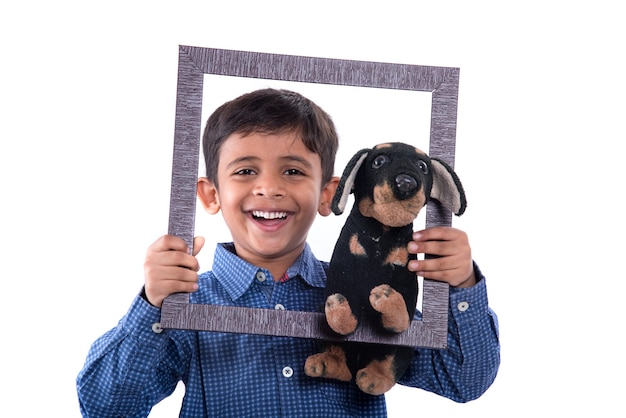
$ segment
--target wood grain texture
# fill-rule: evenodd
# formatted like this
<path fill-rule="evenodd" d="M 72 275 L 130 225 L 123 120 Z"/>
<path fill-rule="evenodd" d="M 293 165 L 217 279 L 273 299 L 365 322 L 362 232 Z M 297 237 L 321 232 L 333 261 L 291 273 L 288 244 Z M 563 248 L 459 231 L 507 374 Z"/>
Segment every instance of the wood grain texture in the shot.
<path fill-rule="evenodd" d="M 184 46 L 179 47 L 179 58 L 175 131 L 170 206 L 169 233 L 183 238 L 191 249 L 193 244 L 197 173 L 200 144 L 203 76 L 209 74 L 338 85 L 432 92 L 431 125 L 429 155 L 442 159 L 454 168 L 459 68 L 410 65 L 285 55 Z M 422 321 L 414 321 L 408 331 L 399 335 L 382 334 L 365 323 L 350 337 L 339 337 L 329 329 L 322 314 L 309 312 L 281 311 L 225 306 L 189 304 L 189 294 L 174 294 L 164 300 L 160 324 L 165 328 L 257 334 L 335 340 L 370 342 L 436 348 L 445 348 L 447 343 L 448 284 L 424 279 L 422 310 Z M 451 213 L 436 202 L 427 205 L 426 227 L 451 225 Z"/>
<path fill-rule="evenodd" d="M 204 75 L 197 67 L 192 59 L 181 49 L 179 55 L 179 68 L 177 86 L 175 133 L 170 200 L 170 212 L 168 234 L 183 238 L 189 247 L 192 248 L 193 242 L 195 217 L 197 177 L 200 145 L 203 84 Z"/>
<path fill-rule="evenodd" d="M 345 337 L 337 335 L 327 325 L 324 314 L 320 313 L 227 306 L 192 304 L 179 305 L 171 304 L 177 312 L 171 316 L 171 321 L 164 328 L 186 329 L 190 330 L 294 337 L 298 338 L 321 339 L 331 341 L 352 341 L 433 348 L 446 348 L 447 334 L 447 304 L 442 310 L 439 305 L 430 310 L 428 320 L 413 321 L 408 331 L 398 334 L 385 333 L 364 322 L 355 333 Z M 432 290 L 441 294 L 430 294 L 435 299 L 442 296 L 447 297 L 448 289 L 440 286 Z M 443 323 L 446 327 L 433 326 Z"/>

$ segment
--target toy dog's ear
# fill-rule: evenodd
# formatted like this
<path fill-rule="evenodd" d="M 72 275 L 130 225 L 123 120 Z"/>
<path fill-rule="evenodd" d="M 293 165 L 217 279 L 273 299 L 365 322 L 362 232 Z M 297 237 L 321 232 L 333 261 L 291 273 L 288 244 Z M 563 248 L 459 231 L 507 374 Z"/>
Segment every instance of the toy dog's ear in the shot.
<path fill-rule="evenodd" d="M 430 197 L 436 199 L 456 215 L 459 216 L 463 214 L 467 205 L 465 193 L 459 178 L 450 166 L 440 159 L 435 158 L 431 158 L 433 173 L 433 184 Z"/>
<path fill-rule="evenodd" d="M 363 161 L 364 161 L 371 149 L 362 149 L 353 156 L 345 168 L 333 198 L 331 206 L 332 211 L 336 215 L 342 214 L 346 206 L 348 198 L 353 189 L 355 179 L 358 171 Z"/>

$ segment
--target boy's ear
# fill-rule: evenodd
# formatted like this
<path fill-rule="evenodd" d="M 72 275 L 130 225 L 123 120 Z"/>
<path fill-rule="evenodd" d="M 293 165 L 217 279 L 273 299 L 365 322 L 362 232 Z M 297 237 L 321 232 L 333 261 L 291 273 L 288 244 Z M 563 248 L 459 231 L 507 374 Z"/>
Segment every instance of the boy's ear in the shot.
<path fill-rule="evenodd" d="M 339 177 L 332 177 L 330 181 L 326 184 L 322 190 L 318 212 L 321 216 L 329 216 L 332 212 L 331 206 L 331 202 L 336 191 L 339 183 Z"/>
<path fill-rule="evenodd" d="M 219 202 L 219 198 L 218 194 L 217 189 L 214 184 L 205 177 L 199 177 L 197 185 L 197 195 L 203 206 L 206 211 L 210 214 L 214 214 L 218 213 L 221 207 Z"/>

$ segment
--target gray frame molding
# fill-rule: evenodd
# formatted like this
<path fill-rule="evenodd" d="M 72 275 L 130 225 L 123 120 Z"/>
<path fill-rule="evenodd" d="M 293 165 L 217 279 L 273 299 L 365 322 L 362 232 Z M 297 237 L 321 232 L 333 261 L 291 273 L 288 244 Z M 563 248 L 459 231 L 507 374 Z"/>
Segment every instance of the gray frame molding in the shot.
<path fill-rule="evenodd" d="M 185 46 L 179 46 L 179 60 L 169 226 L 168 233 L 183 238 L 191 249 L 193 244 L 196 202 L 196 186 L 202 123 L 201 119 L 204 75 L 208 74 L 337 85 L 432 92 L 431 121 L 429 155 L 443 159 L 454 168 L 459 74 L 459 68 L 410 65 L 272 54 Z M 161 324 L 163 328 L 284 336 L 339 341 L 357 341 L 443 349 L 447 347 L 447 333 L 449 289 L 448 284 L 425 279 L 423 284 L 422 319 L 413 321 L 409 331 L 396 335 L 383 334 L 364 323 L 353 335 L 343 337 L 335 335 L 326 324 L 324 314 L 320 313 L 195 304 L 190 304 L 189 293 L 177 293 L 166 298 L 162 304 Z M 451 225 L 452 214 L 435 201 L 428 203 L 426 215 L 426 227 Z"/>

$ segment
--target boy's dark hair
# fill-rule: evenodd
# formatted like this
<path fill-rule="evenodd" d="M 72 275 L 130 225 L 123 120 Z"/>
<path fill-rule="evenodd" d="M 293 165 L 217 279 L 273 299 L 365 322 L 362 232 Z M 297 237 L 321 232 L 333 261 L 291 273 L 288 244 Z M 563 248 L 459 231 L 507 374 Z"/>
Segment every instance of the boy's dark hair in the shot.
<path fill-rule="evenodd" d="M 222 105 L 214 111 L 207 121 L 203 136 L 203 148 L 206 167 L 206 177 L 217 187 L 217 172 L 221 145 L 231 135 L 235 133 L 245 135 L 257 132 L 264 133 L 278 133 L 294 131 L 301 134 L 302 140 L 307 149 L 319 155 L 322 167 L 322 187 L 333 177 L 335 158 L 338 146 L 338 138 L 334 124 L 330 116 L 313 102 L 300 94 L 289 90 L 268 88 L 254 91 L 243 95 Z"/>

